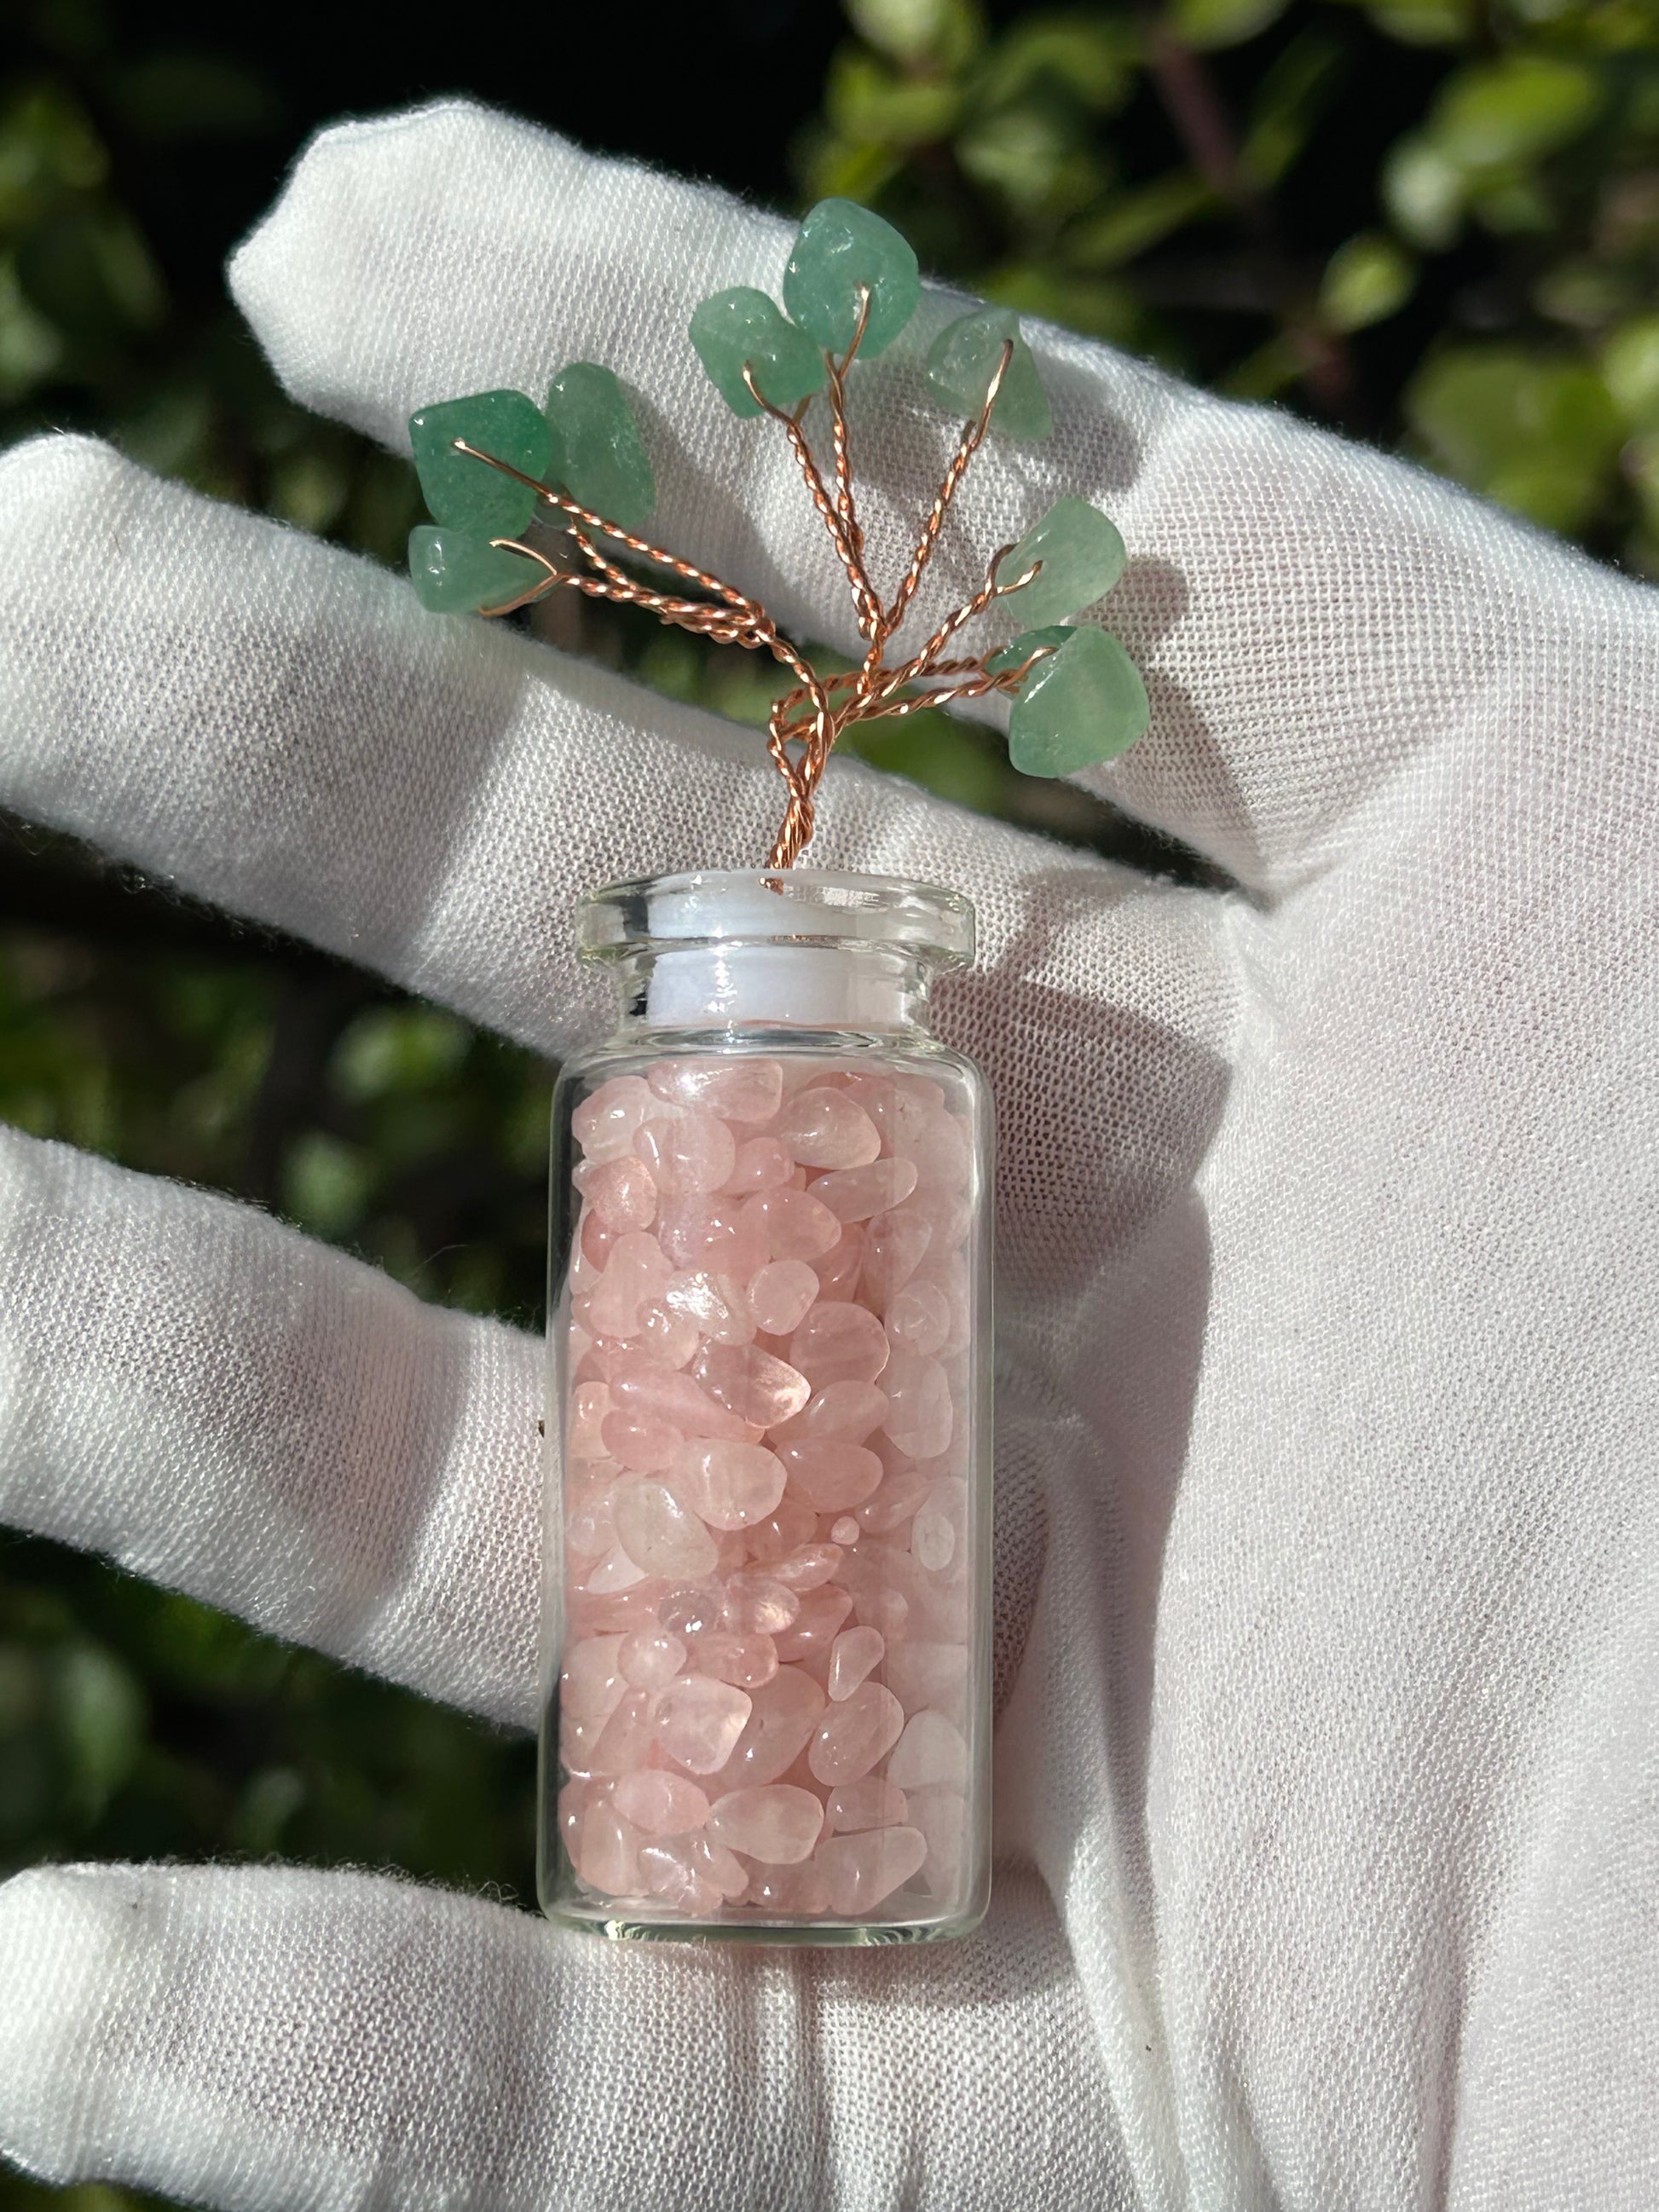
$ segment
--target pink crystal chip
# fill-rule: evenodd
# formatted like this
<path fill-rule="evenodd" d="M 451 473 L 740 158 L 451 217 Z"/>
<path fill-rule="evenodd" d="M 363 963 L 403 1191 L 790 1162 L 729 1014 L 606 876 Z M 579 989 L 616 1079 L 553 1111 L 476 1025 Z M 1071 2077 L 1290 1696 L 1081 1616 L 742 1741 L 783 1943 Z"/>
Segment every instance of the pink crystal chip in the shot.
<path fill-rule="evenodd" d="M 958 1905 L 969 1858 L 970 1503 L 971 1151 L 940 1081 L 851 1055 L 735 1052 L 665 1057 L 603 1083 L 576 1109 L 562 1487 L 566 1638 L 559 1683 L 556 1830 L 589 1910 L 623 1909 L 653 1921 L 804 1923 L 939 1916 Z"/>

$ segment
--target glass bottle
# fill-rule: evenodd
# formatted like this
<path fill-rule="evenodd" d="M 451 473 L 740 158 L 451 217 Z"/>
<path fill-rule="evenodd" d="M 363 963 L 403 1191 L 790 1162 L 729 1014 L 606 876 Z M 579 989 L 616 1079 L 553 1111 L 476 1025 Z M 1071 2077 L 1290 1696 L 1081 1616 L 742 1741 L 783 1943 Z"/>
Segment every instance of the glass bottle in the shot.
<path fill-rule="evenodd" d="M 540 1898 L 553 1918 L 609 1936 L 836 1943 L 929 1940 L 966 1932 L 988 1898 L 991 1104 L 981 1075 L 927 1029 L 933 976 L 973 957 L 973 911 L 953 893 L 918 883 L 804 869 L 673 876 L 597 891 L 579 910 L 579 948 L 618 984 L 618 1026 L 607 1043 L 564 1066 L 554 1100 L 550 1307 L 551 1403 L 540 1835 Z"/>

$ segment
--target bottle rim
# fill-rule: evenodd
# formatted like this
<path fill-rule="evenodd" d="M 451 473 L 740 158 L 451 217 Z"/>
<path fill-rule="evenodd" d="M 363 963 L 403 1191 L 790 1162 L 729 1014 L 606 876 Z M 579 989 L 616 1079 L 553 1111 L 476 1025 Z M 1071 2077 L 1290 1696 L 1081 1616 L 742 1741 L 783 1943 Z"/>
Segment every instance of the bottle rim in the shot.
<path fill-rule="evenodd" d="M 975 943 L 975 911 L 962 894 L 926 881 L 854 872 L 794 868 L 688 872 L 611 884 L 585 895 L 575 909 L 577 951 L 584 960 L 602 961 L 702 945 L 745 944 L 862 946 L 897 950 L 943 967 L 971 962 Z"/>

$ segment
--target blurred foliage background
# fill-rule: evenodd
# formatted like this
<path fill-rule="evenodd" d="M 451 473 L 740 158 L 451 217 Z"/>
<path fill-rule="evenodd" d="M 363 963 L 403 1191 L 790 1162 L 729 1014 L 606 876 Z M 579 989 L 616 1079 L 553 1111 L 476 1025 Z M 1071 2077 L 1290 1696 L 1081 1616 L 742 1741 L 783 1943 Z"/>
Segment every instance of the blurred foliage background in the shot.
<path fill-rule="evenodd" d="M 626 65 L 573 11 L 458 52 L 452 15 L 399 10 L 395 42 L 311 0 L 270 16 L 197 6 L 41 0 L 0 10 L 0 441 L 58 425 L 104 434 L 150 467 L 392 562 L 420 507 L 405 465 L 286 404 L 224 298 L 223 255 L 271 198 L 295 145 L 327 118 L 459 88 L 538 116 L 591 143 L 701 173 L 786 209 L 837 191 L 875 204 L 908 231 L 927 264 L 984 294 L 1146 354 L 1217 390 L 1281 404 L 1410 454 L 1639 574 L 1659 568 L 1659 0 L 1109 0 L 1066 9 L 954 0 L 851 0 L 845 20 L 811 0 L 711 0 L 717 36 L 689 64 L 684 17 L 647 3 Z M 200 909 L 29 826 L 0 820 L 0 1118 L 128 1163 L 229 1190 L 373 1260 L 425 1295 L 536 1324 L 540 1295 L 546 1068 L 333 961 Z M 45 1543 L 0 1540 L 0 1870 L 56 1856 L 289 1853 L 532 1893 L 529 1749 Z M 873 737 L 872 757 L 958 798 L 1152 866 L 1194 872 L 1191 861 L 1073 793 L 1014 780 L 988 736 L 921 716 Z M 767 696 L 748 660 L 558 598 L 558 641 L 751 720 Z M 0 2212 L 64 2197 L 0 2176 Z M 112 2212 L 131 2199 L 101 2185 L 67 2193 L 82 2212 Z M 686 98 L 687 67 L 720 71 L 716 106 Z M 728 135 L 709 116 L 764 112 L 770 129 Z"/>

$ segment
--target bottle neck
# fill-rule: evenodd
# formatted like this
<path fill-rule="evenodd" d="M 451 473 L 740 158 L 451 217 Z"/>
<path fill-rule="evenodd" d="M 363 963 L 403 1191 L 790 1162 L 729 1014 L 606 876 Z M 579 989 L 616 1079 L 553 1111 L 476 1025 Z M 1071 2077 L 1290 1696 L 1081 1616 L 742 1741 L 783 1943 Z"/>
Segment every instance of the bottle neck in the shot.
<path fill-rule="evenodd" d="M 676 1030 L 745 1025 L 885 1032 L 927 1030 L 933 964 L 908 948 L 835 943 L 725 941 L 640 950 L 617 963 L 623 1027 Z"/>

